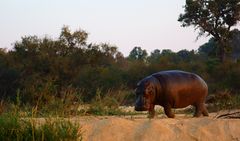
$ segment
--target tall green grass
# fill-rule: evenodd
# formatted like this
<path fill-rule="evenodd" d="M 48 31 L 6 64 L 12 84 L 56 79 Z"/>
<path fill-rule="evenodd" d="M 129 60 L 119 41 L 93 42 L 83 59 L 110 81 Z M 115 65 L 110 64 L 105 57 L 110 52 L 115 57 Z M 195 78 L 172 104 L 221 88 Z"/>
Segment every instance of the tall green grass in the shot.
<path fill-rule="evenodd" d="M 89 109 L 87 111 L 88 114 L 99 115 L 120 115 L 124 113 L 119 109 L 120 103 L 121 105 L 121 100 L 125 99 L 122 97 L 124 96 L 118 97 L 120 96 L 116 94 L 116 92 L 109 91 L 106 95 L 102 94 L 101 90 L 99 88 L 96 93 L 95 99 L 91 102 Z"/>
<path fill-rule="evenodd" d="M 82 140 L 82 133 L 81 133 L 79 124 L 73 123 L 68 120 L 62 119 L 55 119 L 57 118 L 52 119 L 48 118 L 44 120 L 37 119 L 33 118 L 21 118 L 16 115 L 10 114 L 2 114 L 0 117 L 0 140 L 3 141 L 59 141 L 68 140 L 66 141 Z"/>
<path fill-rule="evenodd" d="M 43 118 L 37 118 L 38 113 L 39 113 L 38 109 L 38 105 L 32 108 L 28 107 L 27 108 L 21 103 L 20 92 L 18 92 L 16 98 L 16 102 L 14 103 L 8 104 L 8 109 L 1 113 L 0 114 L 0 141 L 64 141 L 62 140 L 67 141 L 82 140 L 82 134 L 80 125 L 77 123 L 71 122 L 70 120 L 62 118 L 51 118 L 47 116 Z M 7 106 L 4 106 L 3 102 L 2 101 L 0 106 L 5 109 Z M 26 112 L 28 112 L 28 114 L 22 114 Z"/>

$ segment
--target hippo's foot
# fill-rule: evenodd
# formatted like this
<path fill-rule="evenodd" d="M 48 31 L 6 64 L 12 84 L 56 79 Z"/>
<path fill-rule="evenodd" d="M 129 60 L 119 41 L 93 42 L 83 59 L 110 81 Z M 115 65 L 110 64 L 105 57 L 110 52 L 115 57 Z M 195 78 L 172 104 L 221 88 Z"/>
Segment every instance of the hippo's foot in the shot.
<path fill-rule="evenodd" d="M 195 112 L 193 116 L 196 117 L 200 117 L 202 114 L 202 109 L 201 111 L 202 108 L 196 106 L 195 108 Z"/>
<path fill-rule="evenodd" d="M 199 111 L 194 113 L 194 117 L 200 117 L 202 113 Z"/>
<path fill-rule="evenodd" d="M 165 114 L 166 114 L 168 118 L 174 118 L 175 116 L 173 113 L 171 109 L 171 107 L 167 106 L 168 107 L 164 107 Z"/>
<path fill-rule="evenodd" d="M 149 111 L 148 118 L 154 118 L 155 116 L 155 111 L 153 110 L 154 111 Z"/>
<path fill-rule="evenodd" d="M 209 116 L 208 112 L 203 112 L 203 116 Z"/>
<path fill-rule="evenodd" d="M 205 104 L 203 107 L 202 114 L 205 116 L 209 116 L 208 111 L 206 108 Z"/>
<path fill-rule="evenodd" d="M 172 113 L 170 114 L 166 114 L 168 118 L 174 118 L 176 116 Z"/>
<path fill-rule="evenodd" d="M 196 110 L 194 114 L 194 117 L 200 117 L 203 113 L 203 116 L 208 116 L 209 115 L 207 110 L 204 104 L 200 104 L 199 106 L 196 106 Z"/>

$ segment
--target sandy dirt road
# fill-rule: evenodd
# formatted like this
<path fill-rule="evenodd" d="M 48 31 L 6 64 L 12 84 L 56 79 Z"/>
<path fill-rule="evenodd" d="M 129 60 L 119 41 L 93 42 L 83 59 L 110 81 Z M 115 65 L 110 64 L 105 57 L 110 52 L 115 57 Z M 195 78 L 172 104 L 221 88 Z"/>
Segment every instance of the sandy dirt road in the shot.
<path fill-rule="evenodd" d="M 216 119 L 212 114 L 210 117 L 192 118 L 191 116 L 177 115 L 175 119 L 170 119 L 163 116 L 153 119 L 149 120 L 146 116 L 124 116 L 118 117 L 114 116 L 100 117 L 87 116 L 76 119 L 80 124 L 82 126 L 81 130 L 83 133 L 83 140 L 86 141 L 240 141 L 240 119 Z"/>

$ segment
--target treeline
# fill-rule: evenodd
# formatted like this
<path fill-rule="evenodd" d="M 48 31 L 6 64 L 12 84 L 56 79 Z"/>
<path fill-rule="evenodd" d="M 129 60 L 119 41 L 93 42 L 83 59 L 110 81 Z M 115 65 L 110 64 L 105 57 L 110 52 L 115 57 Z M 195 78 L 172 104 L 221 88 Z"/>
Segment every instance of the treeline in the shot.
<path fill-rule="evenodd" d="M 228 59 L 223 63 L 217 59 L 217 48 L 212 39 L 197 50 L 183 50 L 176 52 L 166 49 L 157 49 L 148 54 L 145 50 L 140 47 L 134 47 L 127 57 L 124 57 L 122 53 L 118 51 L 117 47 L 109 44 L 93 44 L 87 42 L 88 34 L 83 30 L 79 30 L 71 32 L 68 27 L 63 27 L 60 35 L 58 39 L 52 39 L 48 37 L 40 38 L 36 36 L 27 36 L 22 38 L 21 41 L 16 42 L 13 49 L 9 51 L 2 49 L 0 51 L 0 97 L 4 100 L 15 100 L 18 95 L 23 102 L 32 105 L 40 103 L 50 103 L 54 96 L 63 99 L 70 98 L 77 101 L 90 102 L 100 90 L 103 95 L 111 91 L 113 95 L 120 91 L 125 90 L 133 91 L 138 81 L 148 75 L 152 73 L 164 70 L 175 69 L 193 72 L 198 74 L 206 80 L 209 86 L 210 93 L 217 93 L 218 91 L 227 90 L 233 93 L 238 93 L 240 89 L 240 64 L 238 61 L 239 40 L 240 41 L 239 31 L 235 31 L 236 33 L 232 42 L 233 50 L 228 52 Z"/>

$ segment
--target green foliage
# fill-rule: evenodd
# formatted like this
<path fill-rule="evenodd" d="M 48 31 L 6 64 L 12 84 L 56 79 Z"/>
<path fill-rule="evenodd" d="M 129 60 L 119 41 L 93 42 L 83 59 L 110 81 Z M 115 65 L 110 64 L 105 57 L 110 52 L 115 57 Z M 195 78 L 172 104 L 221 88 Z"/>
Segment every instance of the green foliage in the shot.
<path fill-rule="evenodd" d="M 233 30 L 232 33 L 232 38 L 230 42 L 231 43 L 231 47 L 232 47 L 231 51 L 230 51 L 234 60 L 235 61 L 239 61 L 240 59 L 240 31 L 238 30 Z"/>
<path fill-rule="evenodd" d="M 218 92 L 214 95 L 211 95 L 211 99 L 210 103 L 211 103 L 208 109 L 215 112 L 215 111 L 226 110 L 230 110 L 239 109 L 240 107 L 240 95 L 238 94 L 231 94 L 231 91 L 227 90 L 223 90 L 223 91 Z"/>
<path fill-rule="evenodd" d="M 43 90 L 40 97 L 35 105 L 35 112 L 36 116 L 44 117 L 47 116 L 57 116 L 68 117 L 71 115 L 77 115 L 78 113 L 78 106 L 83 103 L 81 99 L 82 91 L 71 86 L 63 88 L 62 89 L 59 93 L 59 95 L 54 95 L 49 91 L 52 90 L 48 88 Z"/>
<path fill-rule="evenodd" d="M 125 98 L 129 96 L 130 95 L 123 91 L 113 92 L 115 91 L 110 91 L 105 95 L 103 95 L 100 89 L 97 89 L 96 95 L 95 98 L 91 103 L 89 108 L 87 112 L 88 114 L 99 115 L 121 115 L 125 114 L 120 108 L 119 110 L 119 106 L 124 102 Z"/>
<path fill-rule="evenodd" d="M 230 59 L 236 62 L 239 60 L 240 56 L 240 31 L 238 29 L 234 29 L 232 32 L 231 39 L 229 40 L 230 44 L 229 43 L 230 47 L 226 51 L 226 55 L 227 59 Z M 210 38 L 208 42 L 200 46 L 198 50 L 198 53 L 207 58 L 217 58 L 217 54 L 219 53 L 219 46 L 214 38 Z"/>
<path fill-rule="evenodd" d="M 208 42 L 200 46 L 198 50 L 199 54 L 200 54 L 206 57 L 214 57 L 212 58 L 217 57 L 217 45 L 215 41 L 214 42 L 214 38 L 210 38 Z"/>
<path fill-rule="evenodd" d="M 200 36 L 205 34 L 206 33 L 213 36 L 217 42 L 218 43 L 220 60 L 223 61 L 225 60 L 225 52 L 229 47 L 230 49 L 229 41 L 231 38 L 231 27 L 237 24 L 240 19 L 240 0 L 210 0 L 212 1 L 206 0 L 186 0 L 186 2 L 184 14 L 180 14 L 178 21 L 182 22 L 182 26 L 189 26 L 193 25 L 195 28 L 200 30 L 199 35 Z"/>
<path fill-rule="evenodd" d="M 128 58 L 131 60 L 136 60 L 145 61 L 147 56 L 147 51 L 142 49 L 141 47 L 134 47 L 132 51 L 130 53 Z"/>
<path fill-rule="evenodd" d="M 87 34 L 84 30 L 79 30 L 72 33 L 66 25 L 62 30 L 59 39 L 53 40 L 46 37 L 41 39 L 36 36 L 23 37 L 21 41 L 15 43 L 13 50 L 8 53 L 3 52 L 3 54 L 11 58 L 11 62 L 2 61 L 5 63 L 10 63 L 10 66 L 15 69 L 17 73 L 21 75 L 18 80 L 18 75 L 14 75 L 7 67 L 4 71 L 10 74 L 3 73 L 3 76 L 7 79 L 0 79 L 3 81 L 1 86 L 2 94 L 10 96 L 10 94 L 15 95 L 16 91 L 13 86 L 15 84 L 19 84 L 16 89 L 21 89 L 21 96 L 24 102 L 31 102 L 31 104 L 36 104 L 39 100 L 45 102 L 52 97 L 61 97 L 61 91 L 68 86 L 72 86 L 77 89 L 80 89 L 87 93 L 81 97 L 86 101 L 90 101 L 93 98 L 97 88 L 101 86 L 105 91 L 110 88 L 114 88 L 127 82 L 123 79 L 122 68 L 116 67 L 116 65 L 120 65 L 120 63 L 124 63 L 121 53 L 117 51 L 117 47 L 107 44 L 102 44 L 96 45 L 86 43 L 87 38 Z M 9 85 L 6 89 L 4 83 Z M 13 76 L 13 79 L 9 78 Z M 5 90 L 9 88 L 11 90 Z"/>
<path fill-rule="evenodd" d="M 86 45 L 86 41 L 88 37 L 88 33 L 87 33 L 83 30 L 79 29 L 81 30 L 74 31 L 72 34 L 68 26 L 64 26 L 62 29 L 60 37 L 60 41 L 61 41 L 70 48 L 79 47 L 84 46 L 82 45 Z"/>
<path fill-rule="evenodd" d="M 49 115 L 53 116 L 57 115 L 62 116 L 82 114 L 78 109 L 80 104 L 92 104 L 90 110 L 85 112 L 101 115 L 116 114 L 120 113 L 118 107 L 123 104 L 134 105 L 134 89 L 138 81 L 151 74 L 159 71 L 173 69 L 189 71 L 200 75 L 208 84 L 210 93 L 215 93 L 227 89 L 231 90 L 232 93 L 239 93 L 240 89 L 239 86 L 240 78 L 239 74 L 240 68 L 240 64 L 234 59 L 228 59 L 225 63 L 221 63 L 212 53 L 212 49 L 216 45 L 213 39 L 199 48 L 198 52 L 193 50 L 189 51 L 184 49 L 177 52 L 167 49 L 156 49 L 148 56 L 146 51 L 140 47 L 136 47 L 130 52 L 129 56 L 125 57 L 118 50 L 116 46 L 104 43 L 98 44 L 87 43 L 87 33 L 83 30 L 78 30 L 72 33 L 68 27 L 63 27 L 59 38 L 54 40 L 48 37 L 40 38 L 36 36 L 32 36 L 24 37 L 14 45 L 14 49 L 10 51 L 0 50 L 0 99 L 6 103 L 21 102 L 16 106 L 8 106 L 18 111 L 17 107 L 23 107 L 24 111 L 29 111 L 24 115 L 33 115 L 30 111 L 34 111 L 35 116 L 45 116 Z M 234 30 L 233 47 L 233 54 L 238 54 L 238 48 L 239 31 Z M 0 108 L 1 111 L 8 111 L 7 108 Z"/>
<path fill-rule="evenodd" d="M 42 123 L 38 123 L 36 119 L 26 119 L 15 116 L 11 114 L 4 114 L 0 116 L 0 140 L 9 141 L 35 141 L 46 140 L 50 141 L 61 140 L 82 140 L 82 133 L 79 131 L 80 127 L 78 124 L 62 119 L 47 119 L 46 121 L 42 121 Z"/>
<path fill-rule="evenodd" d="M 159 49 L 155 49 L 152 53 L 151 51 L 151 55 L 148 57 L 148 61 L 151 63 L 157 63 L 159 58 L 160 58 L 161 54 L 161 51 Z"/>
<path fill-rule="evenodd" d="M 7 97 L 13 99 L 14 99 L 14 94 L 18 88 L 19 86 L 18 81 L 17 81 L 19 78 L 19 73 L 15 68 L 11 67 L 10 63 L 12 63 L 8 54 L 5 50 L 0 49 L 0 99 L 7 98 Z"/>

